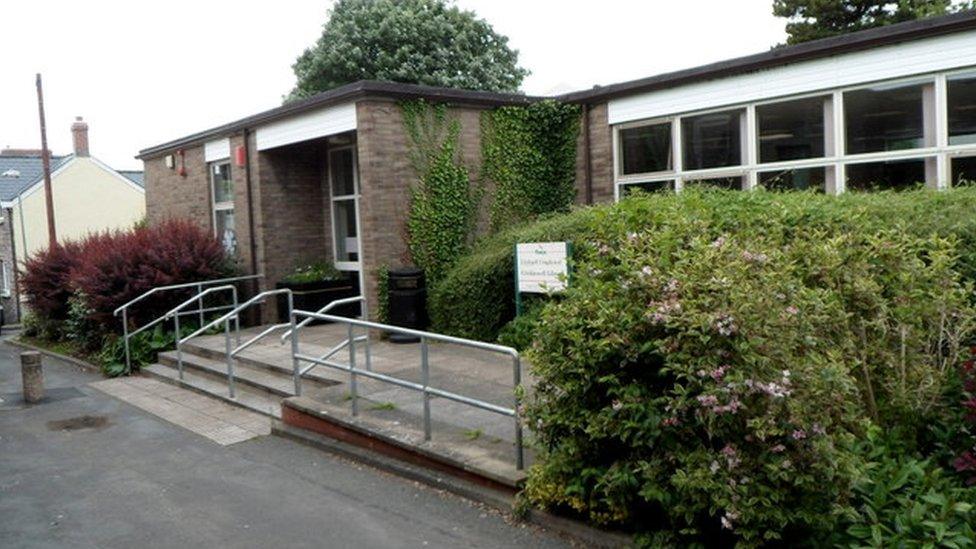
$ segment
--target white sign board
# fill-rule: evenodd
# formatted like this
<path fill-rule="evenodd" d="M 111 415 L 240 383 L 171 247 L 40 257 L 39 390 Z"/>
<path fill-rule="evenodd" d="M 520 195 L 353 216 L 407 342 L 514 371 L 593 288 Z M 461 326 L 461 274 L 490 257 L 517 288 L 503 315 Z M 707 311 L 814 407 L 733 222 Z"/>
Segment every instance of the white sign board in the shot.
<path fill-rule="evenodd" d="M 517 291 L 521 293 L 548 293 L 557 292 L 565 289 L 569 274 L 568 267 L 568 242 L 541 242 L 539 243 L 522 243 L 516 245 L 516 261 Z"/>

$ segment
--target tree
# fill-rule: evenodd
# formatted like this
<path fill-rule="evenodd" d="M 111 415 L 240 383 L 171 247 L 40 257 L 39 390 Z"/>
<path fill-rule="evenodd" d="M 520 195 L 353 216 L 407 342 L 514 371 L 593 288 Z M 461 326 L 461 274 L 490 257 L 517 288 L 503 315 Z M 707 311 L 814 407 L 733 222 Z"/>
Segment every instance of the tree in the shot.
<path fill-rule="evenodd" d="M 298 82 L 287 100 L 302 98 L 348 83 L 369 79 L 489 91 L 517 91 L 528 71 L 518 66 L 518 52 L 508 47 L 508 39 L 494 31 L 491 25 L 470 11 L 463 11 L 444 0 L 338 0 L 332 9 L 317 43 L 300 55 L 293 67 Z"/>
<path fill-rule="evenodd" d="M 773 15 L 790 19 L 785 29 L 788 35 L 787 44 L 796 44 L 808 41 L 891 24 L 934 16 L 971 8 L 969 1 L 954 6 L 952 0 L 900 0 L 896 1 L 874 0 L 773 0 Z"/>

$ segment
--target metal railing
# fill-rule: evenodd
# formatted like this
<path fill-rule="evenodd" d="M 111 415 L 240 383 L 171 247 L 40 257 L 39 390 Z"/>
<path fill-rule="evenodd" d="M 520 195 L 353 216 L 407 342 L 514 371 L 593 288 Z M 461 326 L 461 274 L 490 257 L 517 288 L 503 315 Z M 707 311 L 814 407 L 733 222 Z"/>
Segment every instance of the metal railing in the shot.
<path fill-rule="evenodd" d="M 198 302 L 198 308 L 191 311 L 181 310 L 175 314 L 179 316 L 198 315 L 200 325 L 203 325 L 207 313 L 236 308 L 237 304 L 217 306 L 208 308 L 204 306 L 203 298 L 205 297 L 204 288 L 236 282 L 258 279 L 264 276 L 260 274 L 216 279 L 155 287 L 145 292 L 114 310 L 113 315 L 117 317 L 121 314 L 125 355 L 126 370 L 131 370 L 130 340 L 133 336 L 169 318 L 168 314 L 160 317 L 130 333 L 129 331 L 128 312 L 132 306 L 154 295 L 165 292 L 191 288 L 196 288 L 197 294 L 188 303 Z"/>
<path fill-rule="evenodd" d="M 521 384 L 521 359 L 517 350 L 510 347 L 350 318 L 298 310 L 291 312 L 292 325 L 291 338 L 296 394 L 300 394 L 301 377 L 315 366 L 323 366 L 349 373 L 352 416 L 358 415 L 358 398 L 357 377 L 361 376 L 422 393 L 424 441 L 431 440 L 432 425 L 430 407 L 431 395 L 512 418 L 514 419 L 515 435 L 516 469 L 523 470 L 524 463 L 523 433 L 520 419 L 518 389 Z M 437 341 L 506 355 L 512 358 L 514 407 L 509 408 L 478 399 L 430 386 L 429 341 Z M 396 377 L 356 367 L 356 338 L 354 334 L 354 327 L 393 332 L 420 338 L 421 382 L 417 383 Z M 330 350 L 326 359 L 299 353 L 299 337 L 297 317 L 323 320 L 347 325 L 348 333 L 347 343 L 349 364 L 345 365 L 328 359 L 339 350 Z M 303 369 L 299 365 L 302 360 L 311 364 Z"/>
<path fill-rule="evenodd" d="M 294 331 L 295 325 L 293 313 L 293 297 L 291 289 L 283 289 L 269 290 L 258 294 L 241 304 L 237 305 L 229 312 L 211 321 L 185 337 L 177 339 L 177 351 L 178 367 L 182 373 L 182 347 L 186 342 L 219 325 L 224 323 L 225 349 L 225 356 L 227 368 L 228 390 L 230 398 L 236 398 L 234 368 L 235 350 L 242 350 L 269 333 L 275 328 L 290 326 Z M 232 319 L 236 321 L 239 317 L 240 312 L 257 303 L 263 303 L 269 297 L 286 294 L 288 315 L 291 320 L 287 325 L 275 325 L 263 331 L 243 344 L 237 339 L 237 349 L 231 347 L 230 323 Z M 295 360 L 293 352 L 293 371 L 297 371 Z M 300 385 L 296 379 L 296 388 Z"/>
<path fill-rule="evenodd" d="M 365 335 L 359 336 L 349 339 L 344 340 L 319 357 L 318 360 L 327 360 L 346 347 L 352 342 L 366 342 L 365 353 L 366 369 L 372 371 L 371 350 L 369 343 L 369 334 L 367 330 Z M 366 318 L 365 310 L 366 304 L 365 296 L 359 296 L 339 299 L 331 302 L 314 313 L 321 315 L 328 312 L 338 306 L 360 302 L 363 308 L 361 311 L 361 318 Z M 307 317 L 280 336 L 280 341 L 283 343 L 290 338 L 294 333 L 303 328 L 315 320 L 313 317 Z M 316 366 L 314 363 L 299 371 L 299 378 L 310 370 Z M 301 395 L 301 388 L 300 383 L 296 385 L 296 395 Z M 290 323 L 279 325 L 283 327 L 291 325 Z"/>

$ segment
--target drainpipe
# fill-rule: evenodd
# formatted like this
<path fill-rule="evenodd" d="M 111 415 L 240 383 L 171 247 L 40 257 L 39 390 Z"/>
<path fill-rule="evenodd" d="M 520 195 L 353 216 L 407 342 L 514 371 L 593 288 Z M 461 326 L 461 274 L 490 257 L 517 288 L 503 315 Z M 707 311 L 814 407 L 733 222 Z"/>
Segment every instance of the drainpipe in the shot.
<path fill-rule="evenodd" d="M 592 177 L 591 154 L 590 131 L 590 110 L 588 102 L 582 105 L 582 113 L 583 123 L 582 127 L 583 137 L 584 161 L 584 183 L 586 204 L 593 204 L 593 192 Z"/>
<path fill-rule="evenodd" d="M 247 205 L 251 263 L 252 274 L 258 274 L 258 264 L 254 214 L 251 169 L 250 163 L 249 130 L 244 127 L 243 132 L 244 160 L 245 183 L 247 200 Z M 259 292 L 260 282 L 257 278 L 253 280 L 253 290 L 255 295 Z"/>

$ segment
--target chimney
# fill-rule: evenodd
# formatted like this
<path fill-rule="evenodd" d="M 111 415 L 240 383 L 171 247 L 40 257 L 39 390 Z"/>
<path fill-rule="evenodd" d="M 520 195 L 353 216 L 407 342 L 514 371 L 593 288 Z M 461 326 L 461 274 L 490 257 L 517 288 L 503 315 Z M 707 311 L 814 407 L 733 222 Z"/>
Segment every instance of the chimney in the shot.
<path fill-rule="evenodd" d="M 78 116 L 71 127 L 73 138 L 74 154 L 79 157 L 89 157 L 89 152 L 88 125 L 83 121 L 82 117 Z"/>

